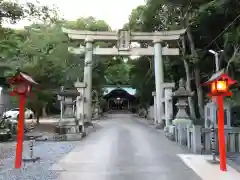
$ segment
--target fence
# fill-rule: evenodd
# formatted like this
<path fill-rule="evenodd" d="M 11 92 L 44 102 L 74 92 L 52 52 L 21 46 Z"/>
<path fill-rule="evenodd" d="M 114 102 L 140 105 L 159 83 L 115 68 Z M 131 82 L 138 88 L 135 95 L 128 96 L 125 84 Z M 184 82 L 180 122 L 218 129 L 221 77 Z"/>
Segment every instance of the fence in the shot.
<path fill-rule="evenodd" d="M 226 148 L 227 152 L 235 153 L 240 152 L 240 128 L 230 128 L 226 129 L 225 130 L 225 138 Z M 209 129 L 203 128 L 202 127 L 203 150 L 206 152 L 210 152 L 212 147 L 211 141 L 211 137 L 212 135 Z M 218 142 L 218 135 L 217 128 L 214 135 L 216 142 Z M 217 152 L 218 150 L 218 143 L 215 144 L 217 145 L 213 148 L 215 148 Z"/>
<path fill-rule="evenodd" d="M 170 126 L 166 135 L 170 140 L 175 141 L 180 145 L 182 146 L 186 146 L 189 150 L 190 151 L 194 153 L 211 153 L 212 145 L 211 140 L 212 134 L 210 130 L 211 129 L 203 128 L 200 126 L 195 126 L 193 125 L 192 127 L 188 126 L 183 126 L 180 125 L 176 126 Z M 226 149 L 228 153 L 240 153 L 240 128 L 232 128 L 230 129 L 225 129 L 225 137 Z M 218 154 L 218 139 L 217 130 L 216 128 L 215 135 L 215 149 Z"/>

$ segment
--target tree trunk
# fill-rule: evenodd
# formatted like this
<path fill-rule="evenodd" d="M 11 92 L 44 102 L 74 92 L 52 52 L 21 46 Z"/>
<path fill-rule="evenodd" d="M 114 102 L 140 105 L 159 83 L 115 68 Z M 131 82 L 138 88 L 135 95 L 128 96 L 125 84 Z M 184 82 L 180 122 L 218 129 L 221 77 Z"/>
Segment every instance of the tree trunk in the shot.
<path fill-rule="evenodd" d="M 184 63 L 185 72 L 186 76 L 186 89 L 191 92 L 192 92 L 191 86 L 191 82 L 190 73 L 189 65 L 186 59 L 186 47 L 184 38 L 182 38 L 182 59 Z M 195 120 L 196 118 L 195 108 L 194 105 L 192 97 L 188 97 L 188 101 L 190 113 L 190 117 Z"/>
<path fill-rule="evenodd" d="M 198 67 L 197 66 L 199 59 L 198 55 L 196 51 L 195 46 L 192 35 L 190 27 L 188 23 L 188 19 L 187 17 L 186 23 L 186 27 L 187 27 L 186 31 L 190 47 L 192 57 L 195 62 L 195 67 L 194 71 L 195 77 L 195 82 L 197 90 L 198 103 L 199 111 L 199 112 L 201 119 L 204 119 L 204 108 L 203 97 L 203 93 L 202 88 L 200 82 L 200 71 Z"/>
<path fill-rule="evenodd" d="M 192 92 L 191 85 L 190 73 L 189 66 L 186 60 L 184 58 L 183 60 L 185 69 L 186 77 L 186 89 L 191 92 Z M 188 101 L 190 113 L 190 117 L 195 120 L 196 118 L 195 108 L 194 105 L 192 97 L 188 97 Z"/>
<path fill-rule="evenodd" d="M 195 82 L 197 90 L 198 103 L 199 111 L 199 112 L 201 119 L 204 119 L 204 101 L 202 88 L 200 84 L 200 71 L 198 67 L 195 67 L 194 71 L 195 75 Z"/>

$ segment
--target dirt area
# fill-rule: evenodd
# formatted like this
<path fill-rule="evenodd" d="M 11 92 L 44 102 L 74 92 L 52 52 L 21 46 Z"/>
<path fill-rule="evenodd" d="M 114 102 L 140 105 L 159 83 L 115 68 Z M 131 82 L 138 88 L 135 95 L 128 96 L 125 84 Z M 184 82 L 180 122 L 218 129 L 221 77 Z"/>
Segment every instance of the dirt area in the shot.
<path fill-rule="evenodd" d="M 36 122 L 37 121 L 33 120 L 34 124 L 34 130 L 32 131 L 36 132 L 40 132 L 44 133 L 45 132 L 50 133 L 54 133 L 57 122 L 52 122 L 50 121 L 51 122 L 43 121 L 42 123 L 40 119 L 40 124 L 36 124 Z M 30 121 L 28 121 L 27 124 L 28 128 L 32 122 Z"/>
<path fill-rule="evenodd" d="M 45 132 L 54 133 L 54 132 L 56 125 L 54 122 L 53 124 L 47 123 L 41 123 L 37 125 L 36 123 L 35 126 L 34 131 L 37 132 Z"/>

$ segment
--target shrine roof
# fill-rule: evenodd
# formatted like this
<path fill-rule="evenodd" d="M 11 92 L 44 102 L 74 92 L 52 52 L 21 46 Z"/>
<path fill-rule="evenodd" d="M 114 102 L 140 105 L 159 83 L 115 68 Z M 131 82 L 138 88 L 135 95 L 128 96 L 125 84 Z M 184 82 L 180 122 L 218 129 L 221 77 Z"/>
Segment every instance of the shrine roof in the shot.
<path fill-rule="evenodd" d="M 118 89 L 122 89 L 131 95 L 133 95 L 133 97 L 136 93 L 136 89 L 133 88 L 128 86 L 113 86 L 111 87 L 105 87 L 104 90 L 105 88 L 104 95 L 106 95 L 110 93 L 110 92 Z"/>

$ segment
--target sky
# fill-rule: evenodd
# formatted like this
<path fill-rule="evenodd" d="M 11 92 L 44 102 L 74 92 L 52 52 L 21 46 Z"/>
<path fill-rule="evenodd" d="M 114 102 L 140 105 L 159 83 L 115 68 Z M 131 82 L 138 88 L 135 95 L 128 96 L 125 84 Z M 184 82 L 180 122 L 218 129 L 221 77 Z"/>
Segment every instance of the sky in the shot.
<path fill-rule="evenodd" d="M 145 4 L 145 0 L 39 0 L 40 3 L 46 5 L 50 5 L 55 4 L 59 8 L 65 19 L 70 20 L 74 20 L 78 18 L 79 17 L 87 17 L 92 16 L 100 20 L 104 20 L 110 25 L 113 30 L 121 29 L 122 28 L 124 24 L 128 22 L 128 18 L 131 13 L 132 9 L 136 8 L 139 5 Z M 26 22 L 23 21 L 15 25 L 10 25 L 10 27 L 17 28 L 21 28 L 29 24 L 25 21 Z M 18 0 L 20 3 L 28 1 L 29 2 L 34 2 L 37 0 Z"/>

